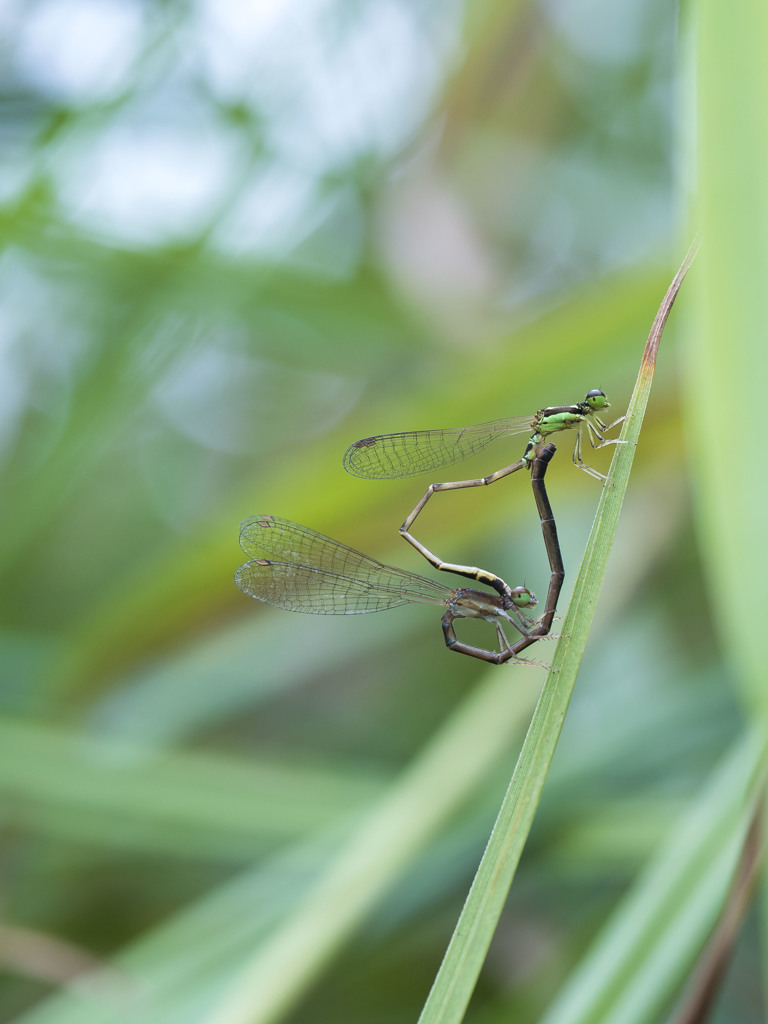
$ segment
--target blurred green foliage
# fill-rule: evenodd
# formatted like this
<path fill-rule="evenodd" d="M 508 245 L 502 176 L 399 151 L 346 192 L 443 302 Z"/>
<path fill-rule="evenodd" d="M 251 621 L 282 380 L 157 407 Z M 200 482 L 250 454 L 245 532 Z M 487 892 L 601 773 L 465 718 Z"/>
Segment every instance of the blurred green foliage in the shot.
<path fill-rule="evenodd" d="M 648 326 L 685 247 L 678 243 L 684 203 L 677 182 L 681 42 L 674 8 L 662 3 L 343 2 L 260 4 L 42 0 L 9 5 L 5 18 L 13 44 L 2 87 L 4 166 L 0 172 L 3 325 L 0 337 L 0 677 L 0 803 L 3 823 L 0 1018 L 32 1024 L 123 1020 L 212 1022 L 243 967 L 295 918 L 363 826 L 408 794 L 419 796 L 366 894 L 332 943 L 288 959 L 297 973 L 278 1021 L 386 1024 L 417 1019 L 513 767 L 542 670 L 517 666 L 494 670 L 444 649 L 437 610 L 417 607 L 357 618 L 293 616 L 250 602 L 233 587 L 239 521 L 255 513 L 281 514 L 418 573 L 426 570 L 396 529 L 423 489 L 422 481 L 364 482 L 345 476 L 340 457 L 349 441 L 380 431 L 465 424 L 580 400 L 591 387 L 603 387 L 618 415 L 628 400 Z M 478 1024 L 536 1021 L 632 879 L 739 734 L 740 720 L 704 587 L 711 551 L 697 545 L 678 390 L 688 371 L 673 313 L 593 636 L 535 828 L 467 1021 Z M 515 477 L 488 490 L 438 495 L 419 522 L 431 549 L 544 591 L 548 572 L 530 492 Z M 571 583 L 598 499 L 598 485 L 570 468 L 568 439 L 550 472 L 550 491 Z M 733 967 L 718 1020 L 749 1024 L 762 1019 L 750 930 Z M 519 455 L 515 439 L 467 463 L 467 475 L 495 470 Z M 443 764 L 440 800 L 419 786 L 418 765 Z M 467 726 L 473 697 L 487 717 Z"/>

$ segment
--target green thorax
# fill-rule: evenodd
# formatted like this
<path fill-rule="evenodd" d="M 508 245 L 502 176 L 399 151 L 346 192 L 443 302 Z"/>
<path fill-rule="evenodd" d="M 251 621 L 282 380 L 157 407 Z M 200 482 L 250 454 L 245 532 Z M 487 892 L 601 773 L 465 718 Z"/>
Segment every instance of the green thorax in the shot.
<path fill-rule="evenodd" d="M 597 416 L 597 412 L 609 408 L 609 403 L 604 393 L 598 389 L 589 391 L 584 401 L 571 406 L 549 407 L 537 411 L 532 422 L 533 433 L 523 457 L 530 467 L 536 451 L 547 436 L 556 432 L 577 428 L 583 423 L 593 417 L 598 426 L 604 426 Z"/>
<path fill-rule="evenodd" d="M 550 408 L 538 411 L 533 422 L 533 429 L 543 437 L 554 432 L 575 428 L 592 412 L 588 409 L 584 410 L 578 405 L 576 406 Z"/>

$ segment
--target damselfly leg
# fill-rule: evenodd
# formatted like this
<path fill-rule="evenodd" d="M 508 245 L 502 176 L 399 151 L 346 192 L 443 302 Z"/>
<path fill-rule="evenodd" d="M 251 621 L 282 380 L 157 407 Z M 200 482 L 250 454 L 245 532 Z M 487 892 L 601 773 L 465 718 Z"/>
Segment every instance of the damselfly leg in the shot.
<path fill-rule="evenodd" d="M 485 583 L 500 592 L 498 577 L 482 569 L 445 562 L 431 551 L 410 532 L 414 522 L 433 494 L 439 491 L 457 490 L 487 485 L 530 465 L 525 459 L 521 459 L 511 465 L 486 477 L 469 480 L 430 484 L 425 493 L 399 529 L 401 536 L 438 570 L 445 571 L 460 575 Z"/>
<path fill-rule="evenodd" d="M 604 434 L 623 422 L 626 417 L 622 416 L 607 425 L 596 416 L 591 419 L 586 420 L 584 425 L 590 445 L 593 449 L 599 449 L 611 445 L 624 444 L 623 440 L 617 438 L 613 439 L 605 439 Z M 605 475 L 583 462 L 581 455 L 582 439 L 582 431 L 578 430 L 572 457 L 574 465 L 596 479 L 603 481 L 607 479 Z"/>

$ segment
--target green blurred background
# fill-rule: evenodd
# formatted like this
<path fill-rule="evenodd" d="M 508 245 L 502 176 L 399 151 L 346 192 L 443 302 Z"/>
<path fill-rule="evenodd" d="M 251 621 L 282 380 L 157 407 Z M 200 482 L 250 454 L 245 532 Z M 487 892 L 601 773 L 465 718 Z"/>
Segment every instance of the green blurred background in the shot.
<path fill-rule="evenodd" d="M 239 521 L 258 512 L 291 518 L 399 566 L 430 574 L 396 529 L 429 481 L 364 482 L 345 475 L 340 458 L 349 441 L 375 432 L 467 424 L 578 400 L 596 386 L 623 412 L 655 310 L 686 247 L 681 56 L 688 43 L 674 6 L 654 0 L 531 3 L 319 0 L 275 3 L 42 0 L 5 6 L 9 58 L 2 80 L 0 427 L 2 601 L 0 759 L 2 902 L 0 1020 L 37 1022 L 132 1019 L 206 1022 L 243 965 L 282 925 L 358 826 L 474 690 L 502 677 L 509 738 L 348 932 L 276 1019 L 297 1024 L 415 1021 L 445 948 L 508 779 L 543 671 L 515 665 L 494 670 L 444 649 L 437 608 L 413 607 L 359 618 L 294 616 L 250 601 L 233 586 Z M 740 715 L 719 657 L 691 515 L 691 489 L 679 405 L 684 287 L 662 344 L 655 388 L 589 651 L 530 843 L 467 1019 L 475 1024 L 536 1021 L 621 894 L 737 733 Z M 548 570 L 530 492 L 515 476 L 490 489 L 437 496 L 421 518 L 419 536 L 443 557 L 485 566 L 544 595 Z M 548 477 L 568 574 L 564 610 L 598 498 L 599 484 L 572 469 L 568 436 Z M 752 923 L 748 921 L 716 1020 L 760 1021 Z M 502 442 L 448 477 L 487 473 L 517 458 L 520 442 Z M 589 460 L 605 472 L 610 451 Z"/>

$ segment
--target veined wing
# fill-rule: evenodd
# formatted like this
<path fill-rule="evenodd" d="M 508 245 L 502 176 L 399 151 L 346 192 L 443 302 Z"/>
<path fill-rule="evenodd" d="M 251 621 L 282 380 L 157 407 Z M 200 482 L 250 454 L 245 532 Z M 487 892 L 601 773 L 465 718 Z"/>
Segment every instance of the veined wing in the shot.
<path fill-rule="evenodd" d="M 344 455 L 344 468 L 352 475 L 363 478 L 396 478 L 419 474 L 459 462 L 481 451 L 500 437 L 532 431 L 533 416 L 514 418 L 505 418 L 468 427 L 405 432 L 379 435 L 358 440 L 349 446 Z"/>
<path fill-rule="evenodd" d="M 351 614 L 377 611 L 413 602 L 441 604 L 451 597 L 453 591 L 422 576 L 381 563 L 320 533 L 278 517 L 255 516 L 243 521 L 240 538 L 242 548 L 253 560 L 240 567 L 234 577 L 238 587 L 251 596 L 281 608 L 318 614 Z"/>
<path fill-rule="evenodd" d="M 413 602 L 443 604 L 452 592 L 435 584 L 435 590 L 411 591 L 383 586 L 309 566 L 266 559 L 259 559 L 243 564 L 235 573 L 235 582 L 243 592 L 257 599 L 285 610 L 317 614 L 354 614 L 380 611 Z M 423 577 L 425 585 L 432 582 Z"/>

